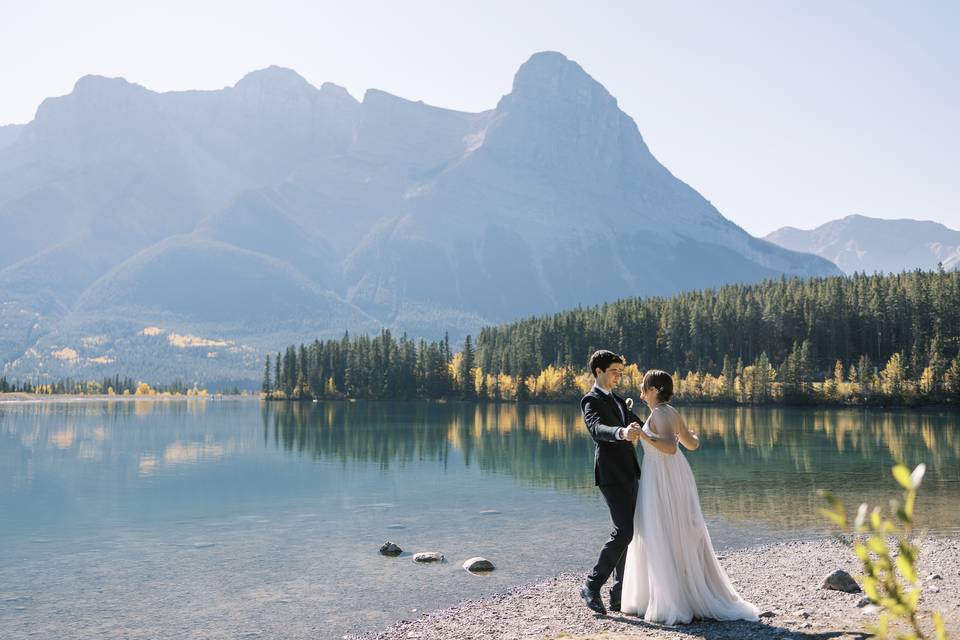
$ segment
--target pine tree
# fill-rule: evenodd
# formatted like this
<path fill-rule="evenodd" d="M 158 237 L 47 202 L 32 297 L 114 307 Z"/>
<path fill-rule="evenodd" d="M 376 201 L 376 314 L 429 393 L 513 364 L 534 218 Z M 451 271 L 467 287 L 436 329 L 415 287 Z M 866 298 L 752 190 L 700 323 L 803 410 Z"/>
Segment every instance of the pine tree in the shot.
<path fill-rule="evenodd" d="M 261 390 L 264 394 L 268 394 L 272 391 L 270 378 L 271 374 L 271 365 L 269 353 L 266 358 L 263 381 Z"/>
<path fill-rule="evenodd" d="M 467 335 L 465 339 L 464 346 L 458 369 L 457 376 L 461 386 L 461 398 L 470 400 L 475 399 L 476 395 L 473 374 L 475 354 L 472 344 L 471 336 Z"/>
<path fill-rule="evenodd" d="M 723 398 L 727 400 L 735 400 L 735 386 L 736 370 L 734 367 L 731 357 L 728 355 L 724 355 L 722 374 L 724 378 L 724 383 L 722 391 Z"/>
<path fill-rule="evenodd" d="M 297 361 L 297 379 L 295 393 L 295 397 L 310 398 L 310 393 L 308 382 L 308 363 L 307 352 L 303 343 L 299 348 L 299 355 Z"/>
<path fill-rule="evenodd" d="M 277 352 L 274 365 L 275 365 L 274 380 L 273 379 L 274 384 L 273 389 L 278 391 L 282 389 L 281 380 L 281 356 L 280 352 Z"/>
<path fill-rule="evenodd" d="M 948 399 L 953 403 L 960 404 L 960 356 L 953 359 L 944 377 L 946 384 L 946 391 L 948 395 Z"/>

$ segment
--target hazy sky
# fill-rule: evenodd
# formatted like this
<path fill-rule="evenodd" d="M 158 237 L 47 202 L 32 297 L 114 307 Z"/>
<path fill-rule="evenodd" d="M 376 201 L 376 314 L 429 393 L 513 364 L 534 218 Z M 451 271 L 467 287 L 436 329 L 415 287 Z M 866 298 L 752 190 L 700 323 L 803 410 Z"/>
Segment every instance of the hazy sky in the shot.
<path fill-rule="evenodd" d="M 537 50 L 557 50 L 574 59 L 609 90 L 638 125 L 653 153 L 676 175 L 712 201 L 724 215 L 759 236 L 785 224 L 806 228 L 849 214 L 930 219 L 960 228 L 960 2 L 775 2 L 640 2 L 442 1 L 370 2 L 166 0 L 149 9 L 129 0 L 3 2 L 0 25 L 0 124 L 28 122 L 43 98 L 68 93 L 78 77 L 90 73 L 123 77 L 157 91 L 230 86 L 251 70 L 274 64 L 293 68 L 315 85 L 328 80 L 344 86 L 359 99 L 369 87 L 448 108 L 476 111 L 492 108 L 509 87 L 516 68 Z"/>

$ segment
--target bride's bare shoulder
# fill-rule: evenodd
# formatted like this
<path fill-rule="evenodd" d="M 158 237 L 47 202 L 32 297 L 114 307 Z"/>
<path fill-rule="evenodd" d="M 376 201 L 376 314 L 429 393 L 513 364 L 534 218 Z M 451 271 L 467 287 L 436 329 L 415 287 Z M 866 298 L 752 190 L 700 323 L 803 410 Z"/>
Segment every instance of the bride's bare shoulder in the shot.
<path fill-rule="evenodd" d="M 672 405 L 666 404 L 661 404 L 654 407 L 653 413 L 659 411 L 666 416 L 674 417 L 679 415 L 679 413 Z"/>

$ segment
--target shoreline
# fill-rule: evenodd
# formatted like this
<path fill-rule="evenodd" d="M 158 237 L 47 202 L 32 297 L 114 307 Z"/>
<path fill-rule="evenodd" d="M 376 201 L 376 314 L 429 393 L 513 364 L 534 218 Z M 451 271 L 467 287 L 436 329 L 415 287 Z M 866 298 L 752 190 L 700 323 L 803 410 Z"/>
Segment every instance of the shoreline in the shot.
<path fill-rule="evenodd" d="M 689 624 L 671 626 L 649 623 L 638 617 L 613 613 L 603 617 L 586 609 L 577 594 L 586 574 L 566 572 L 542 581 L 520 585 L 479 600 L 465 600 L 451 607 L 427 612 L 411 620 L 401 620 L 381 630 L 364 631 L 344 636 L 346 640 L 458 640 L 465 639 L 520 640 L 525 638 L 579 640 L 612 640 L 616 638 L 641 638 L 670 640 L 817 639 L 835 638 L 863 640 L 868 625 L 877 622 L 877 609 L 863 602 L 864 594 L 820 589 L 824 577 L 841 568 L 856 577 L 862 568 L 851 550 L 832 538 L 815 540 L 797 540 L 745 548 L 717 555 L 741 596 L 756 605 L 764 615 L 759 622 L 734 621 L 730 622 L 694 621 Z M 920 537 L 919 575 L 924 589 L 920 607 L 925 629 L 932 628 L 929 612 L 939 611 L 944 617 L 948 634 L 955 637 L 960 630 L 960 534 Z M 606 605 L 608 585 L 602 591 Z"/>
<path fill-rule="evenodd" d="M 528 400 L 522 401 L 486 399 L 482 400 L 466 400 L 458 398 L 423 398 L 401 399 L 377 398 L 320 398 L 316 399 L 268 398 L 257 392 L 242 394 L 209 393 L 205 395 L 137 395 L 38 394 L 18 392 L 0 392 L 0 404 L 35 404 L 59 402 L 77 403 L 81 402 L 128 401 L 227 400 L 258 400 L 264 403 L 286 405 L 295 405 L 330 402 L 353 403 L 404 402 L 454 405 L 465 404 L 488 404 L 522 406 L 538 406 L 569 405 L 577 400 Z M 673 403 L 680 407 L 699 408 L 749 408 L 766 409 L 777 408 L 823 410 L 888 410 L 909 409 L 927 412 L 945 411 L 960 412 L 960 405 L 948 403 L 888 404 L 862 403 L 819 403 L 791 404 L 779 402 L 753 403 L 741 403 L 718 401 L 680 401 Z"/>
<path fill-rule="evenodd" d="M 671 400 L 671 404 L 681 408 L 747 408 L 768 409 L 773 408 L 831 410 L 847 409 L 856 410 L 874 410 L 907 409 L 926 411 L 950 411 L 960 413 L 960 405 L 953 403 L 936 402 L 911 404 L 901 403 L 884 404 L 876 403 L 789 403 L 780 402 L 742 403 L 720 401 L 705 401 Z M 576 406 L 580 398 L 531 400 L 517 401 L 513 400 L 445 398 L 410 398 L 406 399 L 382 398 L 270 398 L 259 395 L 261 402 L 288 405 L 296 405 L 329 402 L 354 403 L 358 402 L 377 403 L 383 402 L 394 403 L 413 403 L 417 402 L 454 405 L 465 404 L 488 404 L 522 406 Z M 257 397 L 258 393 L 251 393 L 249 397 Z"/>
<path fill-rule="evenodd" d="M 214 394 L 189 396 L 185 395 L 112 395 L 102 394 L 94 395 L 72 394 L 30 394 L 18 392 L 0 393 L 0 405 L 7 404 L 37 404 L 58 403 L 113 402 L 150 401 L 154 402 L 227 400 L 256 399 L 257 395 Z"/>

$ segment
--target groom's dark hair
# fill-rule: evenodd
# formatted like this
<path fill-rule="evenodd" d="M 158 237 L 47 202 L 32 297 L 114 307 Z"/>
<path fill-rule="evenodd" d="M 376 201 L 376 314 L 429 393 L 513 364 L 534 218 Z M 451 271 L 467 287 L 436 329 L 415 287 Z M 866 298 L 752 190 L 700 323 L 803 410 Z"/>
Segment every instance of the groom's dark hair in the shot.
<path fill-rule="evenodd" d="M 610 365 L 615 362 L 625 364 L 623 357 L 608 350 L 597 350 L 591 355 L 589 362 L 590 371 L 596 378 L 597 374 L 596 371 L 598 368 L 604 373 Z"/>

